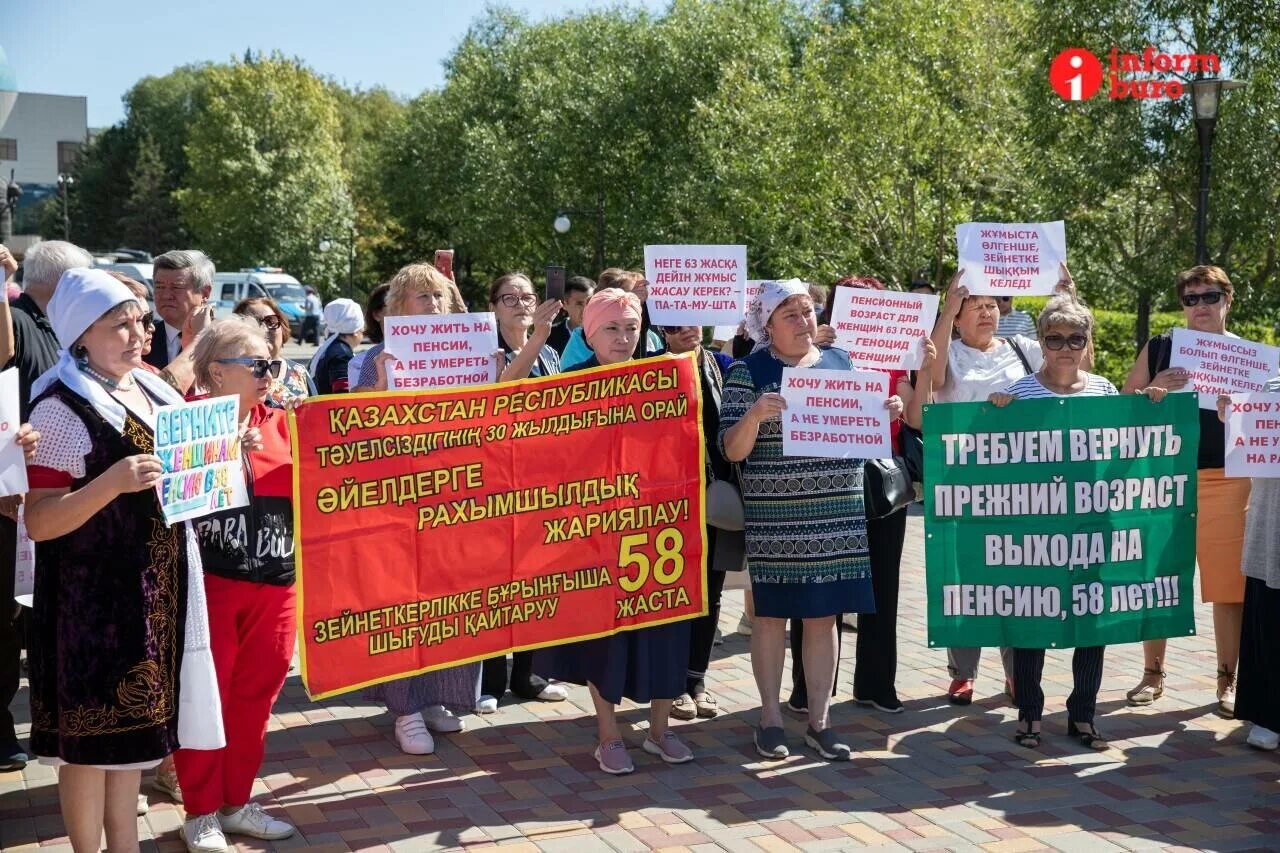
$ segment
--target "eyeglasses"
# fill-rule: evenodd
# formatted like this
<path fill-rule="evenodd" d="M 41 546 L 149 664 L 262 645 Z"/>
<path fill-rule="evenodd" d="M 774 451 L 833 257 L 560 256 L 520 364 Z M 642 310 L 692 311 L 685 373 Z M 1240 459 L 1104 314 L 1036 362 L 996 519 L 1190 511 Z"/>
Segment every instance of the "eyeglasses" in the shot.
<path fill-rule="evenodd" d="M 1218 303 L 1224 296 L 1224 292 L 1220 291 L 1209 291 L 1202 293 L 1192 293 L 1184 294 L 1181 298 L 1182 304 L 1187 307 L 1194 307 L 1203 301 L 1207 305 L 1213 305 Z"/>
<path fill-rule="evenodd" d="M 148 312 L 141 315 L 139 320 L 144 330 L 153 330 L 155 323 L 155 317 L 153 312 Z"/>
<path fill-rule="evenodd" d="M 1061 335 L 1053 334 L 1047 335 L 1044 339 L 1044 346 L 1054 351 L 1060 351 L 1067 347 L 1074 351 L 1081 351 L 1087 346 L 1088 342 L 1087 336 L 1080 334 L 1075 334 L 1065 337 Z"/>
<path fill-rule="evenodd" d="M 533 294 L 519 294 L 509 293 L 498 296 L 498 301 L 506 307 L 515 307 L 521 304 L 528 306 L 532 306 L 536 304 L 538 298 Z"/>
<path fill-rule="evenodd" d="M 273 331 L 280 329 L 282 325 L 280 318 L 274 314 L 260 316 L 255 316 L 256 321 L 268 330 Z"/>
<path fill-rule="evenodd" d="M 239 357 L 241 358 L 222 358 L 215 360 L 221 364 L 237 364 L 250 367 L 254 379 L 261 379 L 269 373 L 274 378 L 278 378 L 281 370 L 281 361 L 262 358 Z"/>

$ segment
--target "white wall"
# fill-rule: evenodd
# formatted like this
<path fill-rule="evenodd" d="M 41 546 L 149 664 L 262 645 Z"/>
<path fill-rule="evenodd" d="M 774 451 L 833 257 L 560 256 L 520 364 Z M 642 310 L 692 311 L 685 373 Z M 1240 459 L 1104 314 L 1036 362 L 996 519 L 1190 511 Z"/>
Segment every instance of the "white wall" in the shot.
<path fill-rule="evenodd" d="M 19 93 L 7 120 L 0 127 L 0 138 L 17 140 L 18 159 L 14 161 L 0 159 L 0 181 L 7 182 L 11 168 L 16 170 L 15 177 L 18 183 L 56 184 L 58 172 L 57 151 L 59 142 L 85 143 L 87 136 L 87 101 L 86 97 Z"/>

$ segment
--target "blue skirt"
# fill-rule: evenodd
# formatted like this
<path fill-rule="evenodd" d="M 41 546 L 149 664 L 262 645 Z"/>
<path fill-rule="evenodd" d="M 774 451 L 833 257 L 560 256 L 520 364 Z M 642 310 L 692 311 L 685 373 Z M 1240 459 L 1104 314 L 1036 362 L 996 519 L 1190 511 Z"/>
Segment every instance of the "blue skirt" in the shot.
<path fill-rule="evenodd" d="M 657 699 L 673 699 L 685 692 L 690 640 L 690 619 L 663 625 L 616 633 L 611 636 L 542 649 L 535 652 L 534 669 L 545 677 L 581 685 L 592 683 L 605 700 L 617 705 L 624 697 L 641 704 Z"/>
<path fill-rule="evenodd" d="M 849 613 L 872 614 L 876 612 L 872 583 L 869 577 L 799 583 L 789 582 L 773 583 L 751 580 L 756 615 L 773 618 L 817 618 Z"/>

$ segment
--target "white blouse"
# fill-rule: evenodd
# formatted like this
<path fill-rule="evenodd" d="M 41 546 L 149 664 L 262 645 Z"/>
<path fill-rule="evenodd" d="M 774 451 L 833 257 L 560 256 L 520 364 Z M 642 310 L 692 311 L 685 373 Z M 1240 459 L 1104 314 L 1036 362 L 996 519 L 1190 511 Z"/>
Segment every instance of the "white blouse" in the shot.
<path fill-rule="evenodd" d="M 1042 367 L 1044 360 L 1040 344 L 1037 340 L 1018 335 L 1007 338 L 997 338 L 1002 344 L 987 353 L 965 345 L 959 338 L 951 341 L 949 348 L 946 382 L 943 388 L 934 388 L 934 399 L 938 402 L 985 402 L 992 393 L 1001 392 L 1028 373 L 1009 341 L 1016 341 L 1033 373 Z"/>

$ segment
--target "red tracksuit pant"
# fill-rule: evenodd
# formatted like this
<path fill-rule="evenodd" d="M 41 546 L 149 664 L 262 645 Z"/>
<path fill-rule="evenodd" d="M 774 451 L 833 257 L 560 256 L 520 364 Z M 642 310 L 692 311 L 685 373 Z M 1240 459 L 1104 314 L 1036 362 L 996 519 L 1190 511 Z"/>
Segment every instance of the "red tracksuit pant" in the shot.
<path fill-rule="evenodd" d="M 295 642 L 295 594 L 293 586 L 276 586 L 204 575 L 212 654 L 218 681 L 227 746 L 218 750 L 177 750 L 175 762 L 187 814 L 193 816 L 211 813 L 225 806 L 239 807 L 247 802 L 264 755 L 266 734 L 271 709 L 288 673 Z"/>

